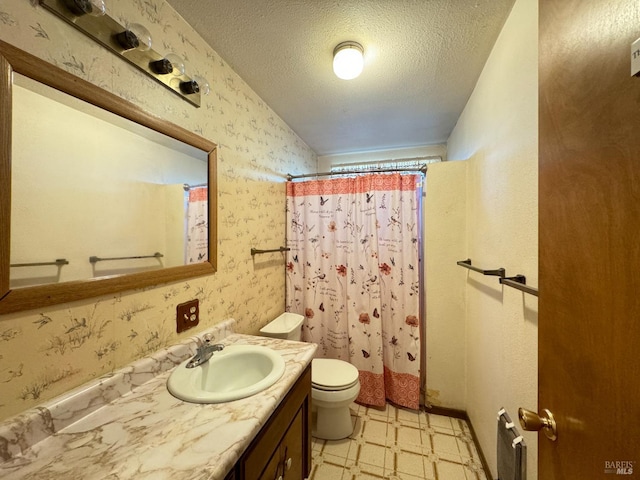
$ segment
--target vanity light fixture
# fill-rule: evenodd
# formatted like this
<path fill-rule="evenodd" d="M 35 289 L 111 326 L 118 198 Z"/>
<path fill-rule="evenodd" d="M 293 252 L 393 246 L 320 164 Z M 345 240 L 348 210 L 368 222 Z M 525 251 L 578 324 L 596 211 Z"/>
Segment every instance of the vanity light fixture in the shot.
<path fill-rule="evenodd" d="M 37 0 L 41 6 L 63 19 L 95 41 L 122 58 L 196 107 L 200 106 L 201 96 L 209 93 L 210 89 L 209 83 L 204 78 L 186 73 L 183 59 L 172 53 L 163 55 L 151 49 L 152 41 L 150 33 L 144 26 L 133 23 L 125 26 L 106 13 L 105 0 Z"/>
<path fill-rule="evenodd" d="M 364 51 L 362 45 L 353 41 L 348 41 L 338 44 L 335 48 L 333 54 L 333 70 L 337 77 L 347 80 L 353 79 L 359 76 L 363 69 L 364 61 L 363 57 Z"/>

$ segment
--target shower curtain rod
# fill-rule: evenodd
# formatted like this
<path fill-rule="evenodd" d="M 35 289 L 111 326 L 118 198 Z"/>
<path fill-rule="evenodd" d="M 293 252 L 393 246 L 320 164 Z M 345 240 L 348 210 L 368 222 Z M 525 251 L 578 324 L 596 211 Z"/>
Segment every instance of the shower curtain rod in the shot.
<path fill-rule="evenodd" d="M 209 186 L 207 185 L 209 184 L 205 183 L 190 185 L 185 183 L 183 186 L 184 190 L 187 191 L 191 189 L 191 188 L 195 188 Z"/>
<path fill-rule="evenodd" d="M 377 173 L 400 172 L 419 172 L 426 175 L 427 169 L 427 164 L 424 164 L 418 167 L 394 168 L 388 168 L 360 170 L 347 170 L 332 172 L 322 172 L 310 174 L 292 175 L 287 173 L 287 180 L 290 181 L 296 179 L 322 176 L 341 175 L 346 175 L 364 173 Z"/>

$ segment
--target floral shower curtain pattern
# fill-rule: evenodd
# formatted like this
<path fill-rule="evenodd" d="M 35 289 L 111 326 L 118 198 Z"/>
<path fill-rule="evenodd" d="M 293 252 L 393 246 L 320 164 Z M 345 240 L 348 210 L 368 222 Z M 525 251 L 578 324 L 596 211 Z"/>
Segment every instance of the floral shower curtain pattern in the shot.
<path fill-rule="evenodd" d="M 345 360 L 357 367 L 360 373 L 361 391 L 357 401 L 366 405 L 383 406 L 387 399 L 398 405 L 415 409 L 419 407 L 420 384 L 419 271 L 419 203 L 421 175 L 370 174 L 351 178 L 339 178 L 287 184 L 287 234 L 289 251 L 287 255 L 287 311 L 304 314 L 303 339 L 319 345 L 318 356 Z"/>
<path fill-rule="evenodd" d="M 186 221 L 186 233 L 185 264 L 201 263 L 208 260 L 208 187 L 193 187 L 188 190 Z"/>

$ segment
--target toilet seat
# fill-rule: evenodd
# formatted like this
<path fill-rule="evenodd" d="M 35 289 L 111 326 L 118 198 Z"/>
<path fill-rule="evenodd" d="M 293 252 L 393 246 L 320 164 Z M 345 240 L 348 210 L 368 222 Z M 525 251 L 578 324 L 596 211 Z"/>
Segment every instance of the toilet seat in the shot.
<path fill-rule="evenodd" d="M 312 388 L 317 390 L 328 391 L 340 391 L 349 389 L 359 383 L 359 374 L 357 368 L 345 361 L 334 359 L 312 359 Z"/>

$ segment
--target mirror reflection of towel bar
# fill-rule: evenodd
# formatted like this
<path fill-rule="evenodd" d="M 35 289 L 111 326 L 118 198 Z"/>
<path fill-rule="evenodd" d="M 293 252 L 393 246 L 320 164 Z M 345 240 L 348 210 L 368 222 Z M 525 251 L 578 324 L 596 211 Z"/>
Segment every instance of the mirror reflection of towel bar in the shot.
<path fill-rule="evenodd" d="M 21 267 L 44 266 L 49 266 L 53 265 L 60 266 L 69 264 L 69 261 L 63 258 L 61 259 L 56 259 L 55 261 L 51 262 L 44 262 L 24 263 L 10 264 L 10 267 Z"/>
<path fill-rule="evenodd" d="M 258 254 L 268 253 L 275 252 L 281 252 L 290 251 L 290 247 L 280 247 L 276 249 L 261 250 L 253 248 L 251 248 L 251 254 L 252 256 Z"/>
<path fill-rule="evenodd" d="M 157 258 L 163 257 L 162 253 L 157 252 L 152 255 L 142 256 L 115 257 L 106 258 L 102 258 L 95 256 L 91 256 L 88 260 L 92 263 L 96 263 L 100 261 L 122 260 L 133 259 Z"/>

